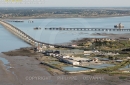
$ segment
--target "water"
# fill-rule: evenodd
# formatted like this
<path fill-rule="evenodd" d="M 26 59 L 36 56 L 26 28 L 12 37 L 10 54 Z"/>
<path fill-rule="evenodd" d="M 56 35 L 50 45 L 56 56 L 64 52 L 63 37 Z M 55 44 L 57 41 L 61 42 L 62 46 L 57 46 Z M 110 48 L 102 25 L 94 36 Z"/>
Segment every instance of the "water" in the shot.
<path fill-rule="evenodd" d="M 50 27 L 68 27 L 75 28 L 73 27 L 80 28 L 113 28 L 113 26 L 121 22 L 125 27 L 124 29 L 129 29 L 130 27 L 130 16 L 125 16 L 127 17 L 120 17 L 102 18 L 69 18 L 51 19 L 30 19 L 34 21 L 34 23 L 28 23 L 29 20 L 27 19 L 25 19 L 23 23 L 9 22 L 10 23 L 19 28 L 26 33 L 35 39 L 39 41 L 45 42 L 48 43 L 53 43 L 51 44 L 57 43 L 61 43 L 70 42 L 72 40 L 76 40 L 87 37 L 95 38 L 98 37 L 106 37 L 104 36 L 100 36 L 90 35 L 93 33 L 113 33 L 117 34 L 126 33 L 130 33 L 128 32 L 119 32 L 99 31 L 93 32 L 95 31 L 58 31 L 60 30 L 56 31 L 44 30 L 45 27 L 49 28 Z M 0 25 L 0 52 L 7 51 L 20 48 L 21 47 L 25 47 L 30 46 L 23 41 L 16 37 L 5 29 Z M 40 27 L 43 29 L 39 30 L 35 30 L 33 28 L 35 27 Z"/>
<path fill-rule="evenodd" d="M 2 61 L 4 65 L 5 65 L 9 64 L 8 60 L 7 60 L 4 58 L 0 57 L 0 61 Z"/>
<path fill-rule="evenodd" d="M 12 50 L 17 49 L 21 47 L 24 47 L 31 46 L 27 44 L 23 41 L 14 35 L 12 34 L 7 30 L 0 25 L 0 52 L 3 52 Z"/>
<path fill-rule="evenodd" d="M 68 18 L 52 19 L 30 19 L 34 21 L 34 23 L 28 23 L 28 20 L 24 20 L 24 23 L 9 22 L 12 24 L 17 27 L 18 27 L 26 33 L 33 37 L 34 39 L 48 43 L 52 43 L 52 44 L 56 43 L 60 43 L 69 42 L 72 40 L 76 39 L 76 40 L 87 37 L 91 37 L 93 38 L 100 37 L 102 36 L 98 36 L 90 35 L 93 33 L 98 33 L 96 32 L 104 33 L 105 32 L 98 31 L 97 32 L 91 31 L 63 31 L 57 30 L 59 31 L 54 30 L 52 31 L 48 30 L 44 30 L 44 28 L 55 27 L 78 28 L 114 28 L 114 24 L 115 25 L 121 22 L 125 27 L 124 29 L 129 29 L 130 25 L 129 22 L 130 24 L 130 16 L 126 16 L 128 17 L 120 17 L 104 18 Z M 118 34 L 119 33 L 123 33 L 121 32 L 113 32 L 105 31 L 106 34 L 107 33 L 114 33 Z M 35 27 L 40 27 L 43 29 L 39 30 L 35 30 L 33 28 Z M 126 33 L 128 33 L 127 31 Z"/>
<path fill-rule="evenodd" d="M 70 72 L 75 71 L 82 71 L 91 70 L 87 68 L 78 67 L 68 66 L 66 67 L 62 67 L 63 70 L 70 71 Z"/>
<path fill-rule="evenodd" d="M 7 68 L 5 69 L 9 69 L 10 66 L 8 66 L 9 62 L 8 60 L 2 57 L 1 56 L 0 54 L 0 61 L 2 61 L 3 65 Z"/>
<path fill-rule="evenodd" d="M 120 70 L 130 70 L 130 64 L 124 67 L 119 69 Z"/>
<path fill-rule="evenodd" d="M 88 67 L 98 69 L 106 68 L 107 67 L 112 67 L 116 65 L 110 64 L 99 64 L 97 65 L 90 65 L 86 67 Z"/>

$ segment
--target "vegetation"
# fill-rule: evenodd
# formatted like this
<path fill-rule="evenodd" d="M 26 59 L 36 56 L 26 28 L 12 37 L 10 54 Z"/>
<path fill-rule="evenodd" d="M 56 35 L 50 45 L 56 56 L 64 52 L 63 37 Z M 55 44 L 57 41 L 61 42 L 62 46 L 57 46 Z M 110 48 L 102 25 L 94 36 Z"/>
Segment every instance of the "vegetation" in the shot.
<path fill-rule="evenodd" d="M 10 18 L 25 17 L 38 17 L 36 18 L 41 17 L 47 18 L 52 17 L 50 18 L 55 17 L 61 17 L 59 18 L 64 17 L 103 17 L 107 16 L 105 17 L 110 16 L 121 16 L 130 15 L 130 11 L 129 8 L 122 8 L 122 10 L 119 8 L 106 8 L 108 9 L 104 8 L 48 8 L 46 7 L 42 8 L 44 7 L 34 8 L 20 8 L 16 7 L 18 8 L 0 8 L 0 18 Z"/>
<path fill-rule="evenodd" d="M 119 79 L 127 79 L 128 77 L 123 76 L 119 76 Z"/>
<path fill-rule="evenodd" d="M 95 46 L 95 48 L 108 51 L 115 51 L 116 50 L 117 51 L 130 47 L 130 41 L 126 40 L 122 41 L 124 40 L 119 40 L 121 41 L 98 41 L 94 42 L 93 46 L 94 44 Z"/>

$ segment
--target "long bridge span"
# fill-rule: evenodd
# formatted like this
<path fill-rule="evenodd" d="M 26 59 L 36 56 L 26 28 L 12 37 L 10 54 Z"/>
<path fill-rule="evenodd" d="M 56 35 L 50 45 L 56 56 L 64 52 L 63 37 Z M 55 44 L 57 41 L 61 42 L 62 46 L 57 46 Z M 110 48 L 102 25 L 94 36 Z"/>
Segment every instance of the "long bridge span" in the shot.
<path fill-rule="evenodd" d="M 0 20 L 0 24 L 3 26 L 9 31 L 15 35 L 29 44 L 35 47 L 40 45 L 41 46 L 47 46 L 47 45 L 56 47 L 69 48 L 75 48 L 71 46 L 69 46 L 59 45 L 46 43 L 39 41 L 38 41 L 34 39 L 30 36 L 16 27 L 8 23 L 3 20 Z"/>
<path fill-rule="evenodd" d="M 54 30 L 67 31 L 124 31 L 125 32 L 130 31 L 130 29 L 126 29 L 112 28 L 64 28 L 58 27 L 60 28 L 45 28 L 45 30 Z"/>

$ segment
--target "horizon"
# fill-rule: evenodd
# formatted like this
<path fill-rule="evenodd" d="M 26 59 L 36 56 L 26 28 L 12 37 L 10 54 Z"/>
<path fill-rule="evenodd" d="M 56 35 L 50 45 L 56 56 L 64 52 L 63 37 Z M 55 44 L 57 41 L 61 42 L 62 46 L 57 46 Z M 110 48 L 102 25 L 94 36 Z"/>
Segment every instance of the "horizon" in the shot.
<path fill-rule="evenodd" d="M 112 1 L 114 0 L 1 0 L 0 5 L 0 7 L 130 7 L 130 1 L 128 0 L 119 0 L 121 1 L 117 0 Z"/>
<path fill-rule="evenodd" d="M 130 8 L 130 6 L 128 7 L 16 7 L 19 8 Z M 1 8 L 16 8 L 14 7 L 10 6 L 12 7 L 0 7 Z"/>

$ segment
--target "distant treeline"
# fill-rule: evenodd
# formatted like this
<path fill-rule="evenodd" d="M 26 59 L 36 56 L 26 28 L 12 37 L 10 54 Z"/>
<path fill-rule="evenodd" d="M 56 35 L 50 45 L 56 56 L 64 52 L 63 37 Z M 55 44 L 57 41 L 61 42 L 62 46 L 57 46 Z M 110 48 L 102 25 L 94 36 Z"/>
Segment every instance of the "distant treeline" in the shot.
<path fill-rule="evenodd" d="M 114 15 L 112 16 L 125 15 L 130 15 L 130 10 L 127 8 L 77 8 L 79 7 L 75 8 L 74 7 L 72 8 L 63 8 L 65 7 L 57 8 L 56 7 L 54 8 L 49 7 L 51 8 L 42 7 L 44 8 L 30 8 L 32 7 L 28 8 L 24 8 L 24 7 L 19 8 L 15 7 L 16 8 L 11 7 L 13 8 L 0 8 L 0 17 L 19 17 L 23 16 L 21 17 L 28 16 L 43 16 L 47 15 L 45 16 L 49 15 L 47 16 L 56 15 L 61 15 L 59 14 L 63 15 L 66 14 L 74 16 L 72 15 L 79 15 L 76 17 L 89 16 L 105 16 L 109 15 L 107 16 Z"/>

